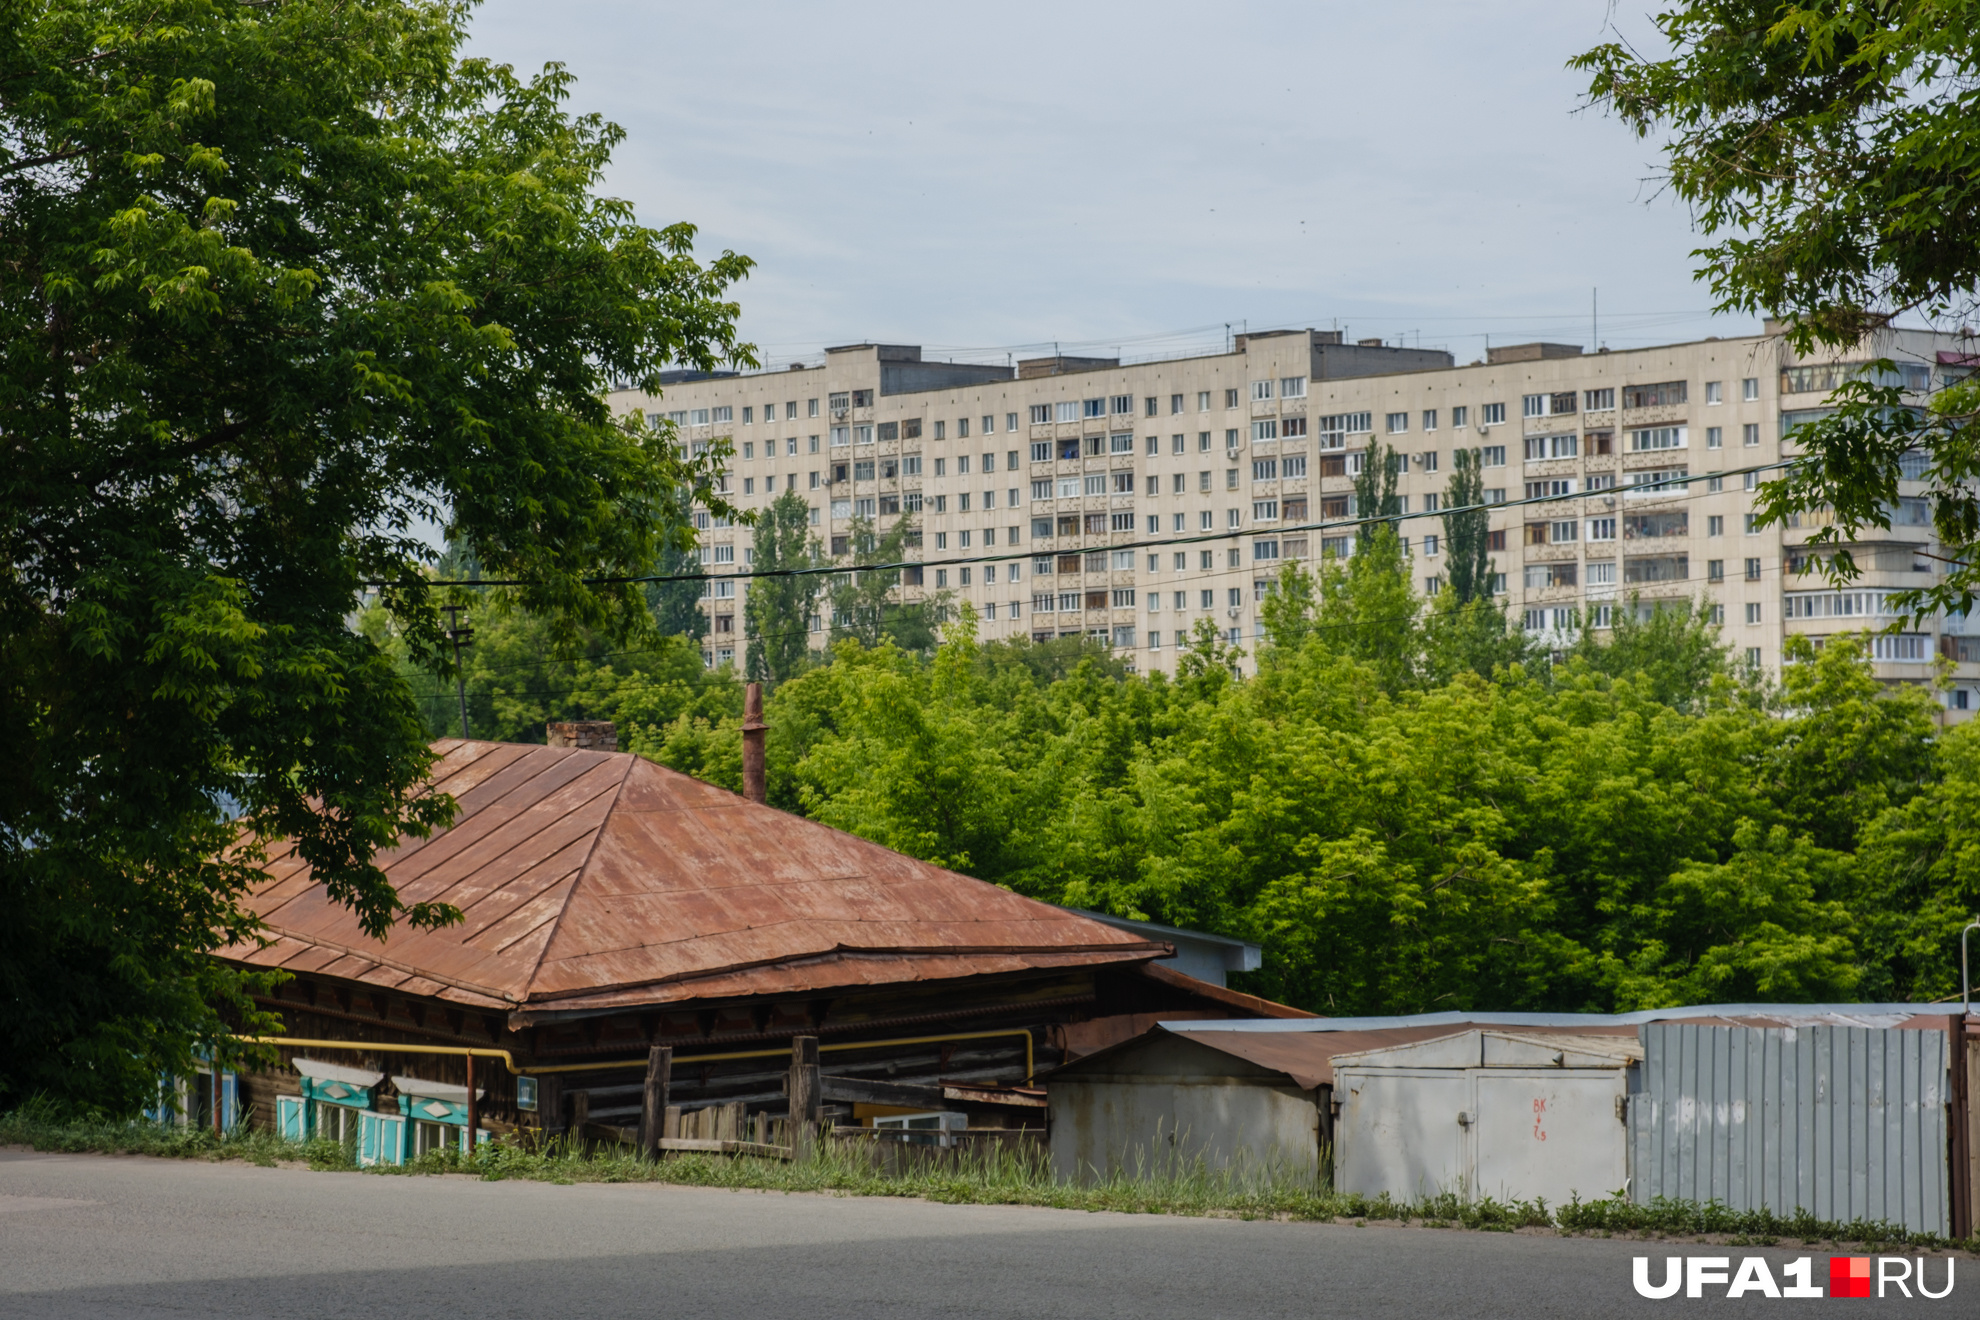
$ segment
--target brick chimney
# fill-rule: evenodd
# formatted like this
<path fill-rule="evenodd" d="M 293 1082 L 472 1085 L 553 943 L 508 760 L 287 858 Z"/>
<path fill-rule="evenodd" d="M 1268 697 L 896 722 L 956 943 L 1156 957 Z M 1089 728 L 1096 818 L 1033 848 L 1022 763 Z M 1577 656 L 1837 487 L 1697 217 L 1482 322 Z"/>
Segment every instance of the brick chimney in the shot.
<path fill-rule="evenodd" d="M 767 727 L 762 714 L 762 689 L 760 683 L 752 682 L 746 685 L 744 717 L 742 727 L 743 751 L 743 795 L 750 801 L 762 804 L 767 802 L 765 759 L 765 732 Z"/>
<path fill-rule="evenodd" d="M 608 752 L 619 751 L 613 721 L 587 721 L 551 722 L 546 725 L 546 741 L 548 746 Z"/>

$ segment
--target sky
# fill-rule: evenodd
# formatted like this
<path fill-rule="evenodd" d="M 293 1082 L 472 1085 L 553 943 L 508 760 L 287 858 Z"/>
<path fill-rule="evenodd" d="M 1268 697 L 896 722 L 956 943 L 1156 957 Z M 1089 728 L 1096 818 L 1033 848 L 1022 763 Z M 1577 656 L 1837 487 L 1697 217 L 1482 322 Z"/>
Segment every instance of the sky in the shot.
<path fill-rule="evenodd" d="M 817 359 L 827 345 L 868 341 L 921 344 L 927 356 L 986 362 L 1059 350 L 1136 359 L 1219 350 L 1228 330 L 1314 327 L 1482 357 L 1485 345 L 1542 339 L 1619 348 L 1758 330 L 1754 320 L 1711 316 L 1709 291 L 1692 278 L 1690 214 L 1656 187 L 1657 146 L 1582 104 L 1587 78 L 1563 67 L 1570 56 L 1622 35 L 1640 46 L 1653 36 L 1640 0 L 1342 3 L 1006 3 L 984 6 L 872 3 L 687 5 L 617 0 L 486 0 L 473 21 L 471 51 L 532 72 L 557 60 L 577 78 L 570 109 L 601 115 L 626 129 L 604 189 L 633 203 L 644 224 L 694 223 L 702 255 L 737 250 L 759 264 L 737 291 L 743 333 L 768 367 Z"/>

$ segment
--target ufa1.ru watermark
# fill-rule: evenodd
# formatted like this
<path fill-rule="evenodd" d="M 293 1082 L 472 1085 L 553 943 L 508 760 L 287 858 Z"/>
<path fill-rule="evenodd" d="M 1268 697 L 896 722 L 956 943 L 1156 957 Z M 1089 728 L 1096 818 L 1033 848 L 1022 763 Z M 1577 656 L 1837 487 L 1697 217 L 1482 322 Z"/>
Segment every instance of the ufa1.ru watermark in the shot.
<path fill-rule="evenodd" d="M 1752 1296 L 1771 1298 L 1849 1298 L 1892 1297 L 1940 1299 L 1950 1296 L 1955 1280 L 1953 1258 L 1944 1259 L 1943 1287 L 1936 1290 L 1928 1285 L 1928 1258 L 1845 1256 L 1830 1257 L 1825 1287 L 1816 1281 L 1816 1260 L 1805 1256 L 1782 1266 L 1778 1280 L 1765 1257 L 1743 1257 L 1735 1271 L 1731 1257 L 1671 1257 L 1665 1257 L 1662 1281 L 1653 1281 L 1650 1257 L 1634 1257 L 1631 1276 L 1636 1292 L 1646 1298 L 1663 1299 L 1681 1295 L 1693 1299 L 1722 1295 L 1729 1298 Z"/>

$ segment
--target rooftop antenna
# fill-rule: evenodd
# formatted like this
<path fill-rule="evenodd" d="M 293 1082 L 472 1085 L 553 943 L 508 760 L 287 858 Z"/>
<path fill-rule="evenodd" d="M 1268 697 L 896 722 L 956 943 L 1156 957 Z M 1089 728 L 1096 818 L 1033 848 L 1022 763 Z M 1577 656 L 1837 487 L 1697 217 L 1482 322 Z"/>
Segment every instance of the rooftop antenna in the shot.
<path fill-rule="evenodd" d="M 449 617 L 449 627 L 442 633 L 452 644 L 457 680 L 457 689 L 461 722 L 461 736 L 464 741 L 470 737 L 465 692 L 464 670 L 462 666 L 461 650 L 470 644 L 473 636 L 473 629 L 460 626 L 459 613 L 466 607 L 451 604 L 440 607 Z"/>
<path fill-rule="evenodd" d="M 1599 300 L 1599 287 L 1591 287 L 1591 347 L 1599 349 L 1599 318 L 1598 314 Z"/>

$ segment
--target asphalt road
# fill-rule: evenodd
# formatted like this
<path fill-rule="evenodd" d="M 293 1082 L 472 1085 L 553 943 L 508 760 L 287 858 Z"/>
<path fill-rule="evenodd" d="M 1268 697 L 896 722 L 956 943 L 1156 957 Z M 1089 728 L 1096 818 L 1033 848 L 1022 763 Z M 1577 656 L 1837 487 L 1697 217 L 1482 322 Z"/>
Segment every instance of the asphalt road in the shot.
<path fill-rule="evenodd" d="M 1183 1318 L 1580 1316 L 1696 1309 L 1793 1317 L 1822 1303 L 1758 1298 L 1646 1301 L 1632 1291 L 1631 1256 L 1669 1253 L 1766 1255 L 1774 1268 L 1802 1253 L 1437 1230 L 1208 1220 L 630 1185 L 570 1185 L 338 1174 L 163 1160 L 0 1152 L 0 1317 L 356 1317 L 560 1320 L 599 1317 L 861 1317 Z M 1873 1300 L 1858 1307 L 1971 1313 L 1980 1289 L 1980 1262 L 1962 1261 L 1976 1272 L 1944 1302 Z"/>

